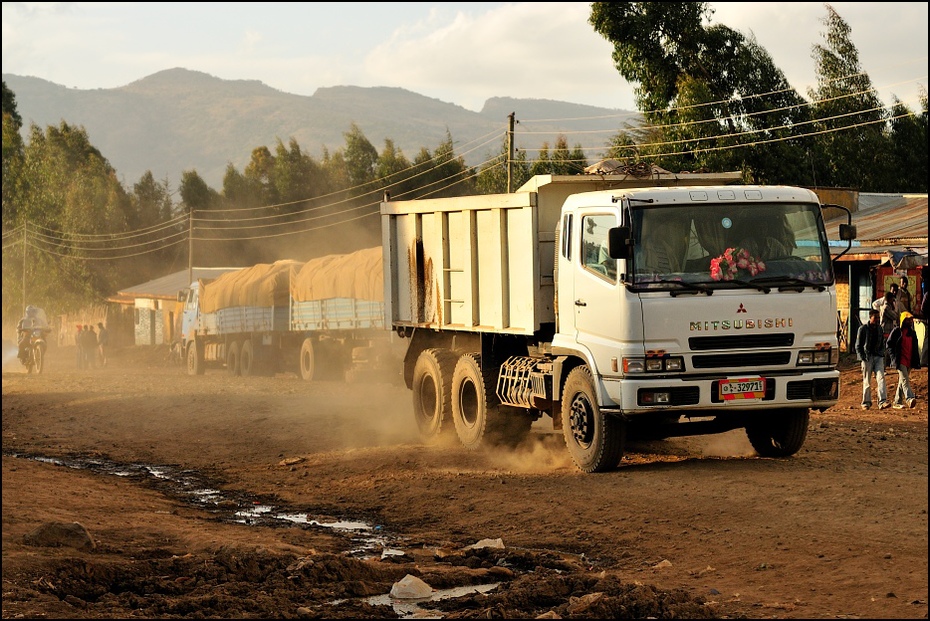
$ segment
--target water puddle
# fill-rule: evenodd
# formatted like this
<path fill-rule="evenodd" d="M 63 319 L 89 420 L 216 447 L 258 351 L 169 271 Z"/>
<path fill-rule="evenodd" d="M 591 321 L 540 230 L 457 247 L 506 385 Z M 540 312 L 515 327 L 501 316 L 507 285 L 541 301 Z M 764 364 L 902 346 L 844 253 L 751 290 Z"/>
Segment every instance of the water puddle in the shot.
<path fill-rule="evenodd" d="M 382 526 L 360 521 L 337 519 L 333 521 L 321 521 L 310 517 L 307 512 L 296 512 L 292 509 L 266 503 L 244 494 L 217 490 L 207 479 L 195 471 L 160 465 L 119 463 L 97 458 L 67 457 L 51 457 L 18 453 L 4 449 L 3 456 L 32 460 L 54 465 L 122 477 L 135 478 L 166 494 L 214 514 L 224 521 L 260 526 L 294 525 L 305 528 L 326 528 L 348 534 L 354 546 L 349 555 L 358 558 L 372 558 L 403 555 L 403 550 L 391 547 L 391 539 L 383 533 Z"/>
<path fill-rule="evenodd" d="M 36 461 L 58 466 L 121 477 L 132 478 L 163 493 L 216 515 L 221 520 L 255 526 L 274 526 L 289 525 L 302 528 L 327 528 L 346 533 L 355 547 L 346 554 L 361 559 L 382 558 L 405 555 L 404 550 L 393 545 L 399 538 L 385 535 L 382 526 L 350 519 L 318 520 L 308 514 L 260 500 L 246 494 L 218 490 L 206 477 L 195 471 L 161 465 L 120 463 L 93 457 L 49 457 L 41 455 L 19 453 L 4 449 L 3 456 Z M 443 589 L 435 589 L 424 598 L 404 599 L 387 594 L 358 598 L 372 605 L 390 606 L 401 619 L 440 619 L 444 616 L 438 611 L 421 608 L 420 604 L 492 591 L 500 582 Z M 335 600 L 332 605 L 349 600 Z"/>

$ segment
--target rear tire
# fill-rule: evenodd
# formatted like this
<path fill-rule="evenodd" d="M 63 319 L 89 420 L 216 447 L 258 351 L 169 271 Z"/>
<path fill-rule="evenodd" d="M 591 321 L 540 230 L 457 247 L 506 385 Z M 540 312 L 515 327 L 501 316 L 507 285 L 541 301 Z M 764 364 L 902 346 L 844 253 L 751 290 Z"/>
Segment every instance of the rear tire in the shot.
<path fill-rule="evenodd" d="M 252 344 L 251 339 L 247 339 L 242 342 L 240 353 L 240 372 L 241 376 L 246 377 L 254 375 L 256 370 L 254 353 L 254 349 Z"/>
<path fill-rule="evenodd" d="M 226 367 L 228 373 L 233 376 L 239 376 L 241 372 L 240 345 L 238 341 L 231 341 L 228 347 Z"/>
<path fill-rule="evenodd" d="M 622 419 L 600 411 L 593 379 L 590 371 L 586 365 L 574 369 L 569 373 L 563 391 L 561 415 L 564 440 L 573 460 L 578 468 L 587 473 L 602 472 L 616 468 L 622 458 L 625 441 L 626 425 Z"/>
<path fill-rule="evenodd" d="M 481 446 L 486 434 L 492 430 L 492 422 L 496 417 L 499 403 L 495 393 L 488 389 L 488 382 L 482 372 L 480 354 L 467 354 L 460 357 L 455 367 L 452 379 L 452 415 L 457 435 L 463 446 L 473 451 Z"/>
<path fill-rule="evenodd" d="M 417 358 L 413 373 L 412 386 L 414 415 L 421 435 L 425 440 L 434 440 L 444 431 L 449 428 L 448 422 L 451 417 L 451 392 L 452 376 L 456 363 L 456 355 L 447 349 L 434 348 L 422 351 Z"/>
<path fill-rule="evenodd" d="M 785 409 L 754 416 L 746 426 L 745 430 L 750 443 L 760 457 L 786 457 L 795 454 L 802 446 L 805 440 L 809 424 L 809 409 Z"/>
<path fill-rule="evenodd" d="M 316 365 L 314 344 L 312 338 L 305 338 L 301 346 L 299 362 L 300 374 L 303 380 L 308 382 L 313 380 L 316 373 Z"/>

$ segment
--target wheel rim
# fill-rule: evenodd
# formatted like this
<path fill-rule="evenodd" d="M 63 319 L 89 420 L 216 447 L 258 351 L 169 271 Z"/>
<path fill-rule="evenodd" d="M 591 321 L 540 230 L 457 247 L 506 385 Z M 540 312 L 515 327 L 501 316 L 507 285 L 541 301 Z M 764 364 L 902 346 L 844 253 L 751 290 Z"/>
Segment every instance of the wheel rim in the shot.
<path fill-rule="evenodd" d="M 593 424 L 593 409 L 588 399 L 583 394 L 579 394 L 574 397 L 571 405 L 570 424 L 573 439 L 580 446 L 586 448 L 590 446 L 593 438 L 594 425 Z"/>
<path fill-rule="evenodd" d="M 478 410 L 479 404 L 477 388 L 474 382 L 467 380 L 462 383 L 459 399 L 459 403 L 462 421 L 471 429 L 478 423 Z"/>
<path fill-rule="evenodd" d="M 428 423 L 434 420 L 437 416 L 438 402 L 438 388 L 432 377 L 427 376 L 422 379 L 419 386 L 418 395 L 420 406 L 420 415 L 423 422 Z"/>

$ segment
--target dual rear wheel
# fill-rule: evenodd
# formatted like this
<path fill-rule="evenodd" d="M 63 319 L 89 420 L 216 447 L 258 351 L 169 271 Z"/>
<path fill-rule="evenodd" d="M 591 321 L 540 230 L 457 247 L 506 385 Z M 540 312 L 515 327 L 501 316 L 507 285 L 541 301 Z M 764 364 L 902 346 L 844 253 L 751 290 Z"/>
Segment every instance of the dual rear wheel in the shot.
<path fill-rule="evenodd" d="M 528 435 L 533 419 L 521 410 L 501 405 L 496 395 L 496 370 L 482 370 L 480 354 L 471 353 L 458 356 L 450 350 L 442 348 L 432 348 L 423 351 L 417 359 L 414 370 L 412 386 L 415 418 L 421 434 L 426 440 L 433 440 L 454 428 L 458 439 L 465 448 L 473 450 L 486 445 L 516 445 Z"/>

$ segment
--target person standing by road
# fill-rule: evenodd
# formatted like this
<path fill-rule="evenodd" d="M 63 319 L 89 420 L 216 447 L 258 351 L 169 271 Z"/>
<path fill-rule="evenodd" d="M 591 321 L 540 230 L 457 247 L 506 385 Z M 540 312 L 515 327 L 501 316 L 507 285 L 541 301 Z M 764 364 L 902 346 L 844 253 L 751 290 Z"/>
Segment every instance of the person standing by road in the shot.
<path fill-rule="evenodd" d="M 909 374 L 910 370 L 920 368 L 920 354 L 917 336 L 913 328 L 913 317 L 910 312 L 901 312 L 900 321 L 900 326 L 893 329 L 888 339 L 887 344 L 894 366 L 898 369 L 899 380 L 895 393 L 893 407 L 897 409 L 902 409 L 906 406 L 913 409 L 916 404 L 915 394 L 910 384 Z"/>
<path fill-rule="evenodd" d="M 77 324 L 75 336 L 76 356 L 76 366 L 79 370 L 84 368 L 84 345 L 83 324 Z"/>
<path fill-rule="evenodd" d="M 97 339 L 98 343 L 98 349 L 100 366 L 105 367 L 107 363 L 108 339 L 108 331 L 102 322 L 98 322 L 98 335 Z"/>
<path fill-rule="evenodd" d="M 84 328 L 82 332 L 84 338 L 82 350 L 84 361 L 84 368 L 94 368 L 97 349 L 97 337 L 92 325 L 84 325 Z"/>
<path fill-rule="evenodd" d="M 912 313 L 914 312 L 913 303 L 913 297 L 908 288 L 909 284 L 909 280 L 906 275 L 900 277 L 900 288 L 899 286 L 896 302 L 898 311 Z"/>
<path fill-rule="evenodd" d="M 868 410 L 872 403 L 871 382 L 874 375 L 877 386 L 879 409 L 887 409 L 890 405 L 887 396 L 887 389 L 885 381 L 885 361 L 884 357 L 885 341 L 881 326 L 879 322 L 879 312 L 873 308 L 869 313 L 869 319 L 867 323 L 862 325 L 857 333 L 856 344 L 856 352 L 861 362 L 863 380 L 861 409 Z"/>

